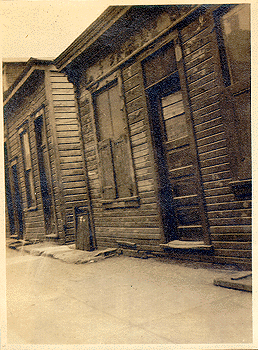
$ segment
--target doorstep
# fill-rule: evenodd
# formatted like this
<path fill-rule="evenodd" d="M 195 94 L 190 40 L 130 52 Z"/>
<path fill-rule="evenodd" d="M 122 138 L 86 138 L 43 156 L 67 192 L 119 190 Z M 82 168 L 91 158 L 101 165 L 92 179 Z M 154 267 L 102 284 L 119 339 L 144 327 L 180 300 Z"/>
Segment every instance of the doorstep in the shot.
<path fill-rule="evenodd" d="M 164 244 L 160 244 L 160 247 L 164 249 L 165 250 L 182 250 L 201 251 L 212 251 L 214 246 L 205 244 L 201 241 L 188 241 L 174 240 Z"/>

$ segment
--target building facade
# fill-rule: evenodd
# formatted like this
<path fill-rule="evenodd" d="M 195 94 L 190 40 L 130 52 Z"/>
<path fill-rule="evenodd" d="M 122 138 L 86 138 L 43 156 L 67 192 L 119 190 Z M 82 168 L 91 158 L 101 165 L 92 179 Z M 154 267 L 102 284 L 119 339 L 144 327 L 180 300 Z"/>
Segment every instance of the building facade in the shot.
<path fill-rule="evenodd" d="M 73 213 L 88 213 L 87 206 L 87 189 L 85 173 L 85 168 L 83 164 L 82 147 L 76 110 L 73 85 L 68 82 L 67 78 L 63 73 L 59 73 L 51 61 L 45 60 L 30 59 L 22 72 L 4 94 L 5 171 L 6 187 L 6 226 L 7 236 L 13 237 L 25 240 L 36 240 L 53 239 L 68 242 L 75 239 L 68 234 L 76 225 Z"/>
<path fill-rule="evenodd" d="M 69 81 L 73 83 L 77 93 L 78 107 L 94 226 L 92 230 L 97 247 L 117 246 L 149 252 L 170 252 L 171 256 L 224 263 L 232 263 L 251 268 L 251 148 L 250 85 L 250 5 L 236 5 L 140 6 L 118 6 L 110 7 L 54 61 L 58 70 L 67 74 Z"/>
<path fill-rule="evenodd" d="M 251 269 L 251 140 L 250 73 L 250 4 L 231 5 L 111 6 L 54 61 L 30 59 L 21 73 L 4 94 L 7 235 L 24 239 L 55 239 L 63 243 L 76 241 L 77 248 L 87 250 L 110 247 L 120 247 L 134 254 L 167 254 L 175 258 L 234 264 Z"/>

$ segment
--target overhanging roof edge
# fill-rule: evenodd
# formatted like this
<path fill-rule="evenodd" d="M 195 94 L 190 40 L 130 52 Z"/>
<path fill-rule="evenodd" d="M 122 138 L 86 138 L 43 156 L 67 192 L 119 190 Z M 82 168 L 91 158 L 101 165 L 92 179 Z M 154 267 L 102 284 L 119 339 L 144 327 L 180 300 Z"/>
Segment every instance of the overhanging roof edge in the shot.
<path fill-rule="evenodd" d="M 26 66 L 23 71 L 9 88 L 4 94 L 4 107 L 27 80 L 35 70 L 42 70 L 44 69 L 39 66 L 45 66 L 54 65 L 53 61 L 47 60 L 39 60 L 34 58 L 30 58 L 28 61 Z"/>
<path fill-rule="evenodd" d="M 133 6 L 109 6 L 81 35 L 75 39 L 73 43 L 57 57 L 54 61 L 55 66 L 61 71 L 75 59 L 93 43 L 107 30 Z M 107 22 L 104 27 L 103 22 Z"/>

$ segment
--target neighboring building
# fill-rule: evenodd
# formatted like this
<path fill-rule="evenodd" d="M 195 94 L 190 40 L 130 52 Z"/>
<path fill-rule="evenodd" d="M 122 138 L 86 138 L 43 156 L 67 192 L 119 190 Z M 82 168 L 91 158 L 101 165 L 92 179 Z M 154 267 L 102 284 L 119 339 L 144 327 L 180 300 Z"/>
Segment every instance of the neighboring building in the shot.
<path fill-rule="evenodd" d="M 22 72 L 24 69 L 27 63 L 28 59 L 4 59 L 3 57 L 2 62 L 2 80 L 3 92 L 5 92 L 14 82 Z"/>
<path fill-rule="evenodd" d="M 250 4 L 227 5 L 111 6 L 54 61 L 60 72 L 65 72 L 77 91 L 79 113 L 94 225 L 94 245 L 100 247 L 121 247 L 150 252 L 170 252 L 172 257 L 195 259 L 212 262 L 236 264 L 245 268 L 251 268 L 251 175 L 250 116 Z M 78 197 L 87 208 L 86 194 L 78 192 Z M 80 157 L 79 147 L 75 154 L 72 150 L 70 157 Z M 89 230 L 85 230 L 86 241 Z"/>
<path fill-rule="evenodd" d="M 7 236 L 29 240 L 58 239 L 62 242 L 73 241 L 77 216 L 89 218 L 87 187 L 82 152 L 82 146 L 77 117 L 73 86 L 64 74 L 58 72 L 51 61 L 45 60 L 29 59 L 23 71 L 4 94 L 5 171 L 6 180 Z"/>

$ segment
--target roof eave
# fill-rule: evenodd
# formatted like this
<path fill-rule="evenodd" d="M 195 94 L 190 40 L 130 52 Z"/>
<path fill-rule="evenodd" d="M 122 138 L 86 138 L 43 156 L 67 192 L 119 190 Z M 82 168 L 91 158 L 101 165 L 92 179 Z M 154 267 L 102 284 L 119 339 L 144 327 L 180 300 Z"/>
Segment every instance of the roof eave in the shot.
<path fill-rule="evenodd" d="M 125 15 L 132 6 L 109 6 L 80 36 L 64 51 L 53 61 L 60 72 L 69 65 L 73 61 L 79 56 L 95 42 L 101 36 L 120 18 Z"/>
<path fill-rule="evenodd" d="M 43 70 L 45 66 L 54 65 L 53 61 L 47 60 L 39 60 L 34 58 L 30 58 L 28 61 L 26 66 L 23 71 L 19 76 L 4 94 L 4 106 L 6 105 L 15 94 L 27 80 L 35 70 Z"/>

